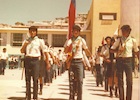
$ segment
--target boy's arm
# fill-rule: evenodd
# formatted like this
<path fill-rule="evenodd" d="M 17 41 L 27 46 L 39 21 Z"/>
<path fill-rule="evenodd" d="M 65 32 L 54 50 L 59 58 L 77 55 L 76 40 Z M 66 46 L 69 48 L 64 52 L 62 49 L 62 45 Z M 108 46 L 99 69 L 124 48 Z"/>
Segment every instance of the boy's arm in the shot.
<path fill-rule="evenodd" d="M 23 43 L 23 45 L 20 50 L 21 53 L 26 53 L 26 48 L 29 43 L 30 42 L 26 41 Z"/>

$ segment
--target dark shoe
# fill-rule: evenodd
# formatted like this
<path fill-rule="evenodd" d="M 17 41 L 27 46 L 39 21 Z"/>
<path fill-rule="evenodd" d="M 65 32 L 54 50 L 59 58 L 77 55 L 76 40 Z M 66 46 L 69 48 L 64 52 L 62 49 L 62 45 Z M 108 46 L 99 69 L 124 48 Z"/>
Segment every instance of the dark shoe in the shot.
<path fill-rule="evenodd" d="M 40 90 L 39 95 L 42 95 L 42 91 L 41 92 Z"/>
<path fill-rule="evenodd" d="M 31 100 L 31 98 L 25 98 L 25 100 Z"/>
<path fill-rule="evenodd" d="M 116 93 L 115 96 L 116 97 L 118 98 L 118 93 Z"/>
<path fill-rule="evenodd" d="M 103 87 L 103 84 L 101 82 L 101 87 Z"/>
<path fill-rule="evenodd" d="M 111 99 L 113 96 L 113 94 L 110 94 Z"/>
<path fill-rule="evenodd" d="M 113 97 L 112 88 L 111 86 L 110 88 L 110 97 L 112 98 Z"/>
<path fill-rule="evenodd" d="M 115 96 L 118 97 L 117 89 L 119 88 L 115 87 Z"/>

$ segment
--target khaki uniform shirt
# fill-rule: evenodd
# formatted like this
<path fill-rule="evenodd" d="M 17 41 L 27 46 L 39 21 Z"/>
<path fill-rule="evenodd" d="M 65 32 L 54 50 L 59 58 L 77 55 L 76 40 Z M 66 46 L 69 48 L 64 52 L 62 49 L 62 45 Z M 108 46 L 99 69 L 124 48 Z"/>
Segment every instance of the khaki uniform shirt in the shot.
<path fill-rule="evenodd" d="M 72 52 L 74 52 L 75 53 L 73 58 L 76 58 L 74 59 L 79 58 L 83 58 L 83 52 L 82 54 L 83 49 L 88 49 L 86 42 L 82 37 L 78 36 L 76 40 L 74 41 L 71 40 L 73 39 L 69 39 L 67 43 L 67 46 L 70 46 L 72 42 Z M 80 44 L 79 42 L 80 40 Z M 77 47 L 77 51 L 76 49 Z"/>
<path fill-rule="evenodd" d="M 115 50 L 118 46 L 119 48 L 118 47 L 119 51 L 122 45 L 124 48 L 123 52 L 122 52 L 116 56 L 119 57 L 132 57 L 132 50 L 134 50 L 134 52 L 138 52 L 139 49 L 138 48 L 136 41 L 136 39 L 135 39 L 130 36 L 126 38 L 122 37 L 117 40 L 113 45 L 111 48 L 112 49 L 114 49 Z"/>
<path fill-rule="evenodd" d="M 101 55 L 105 56 L 105 58 L 109 58 L 110 54 L 109 56 L 109 48 L 110 46 L 106 44 L 106 45 L 103 46 L 101 50 Z"/>
<path fill-rule="evenodd" d="M 33 40 L 32 40 L 30 44 L 27 45 L 26 50 L 26 56 L 35 57 L 40 57 L 41 55 L 40 49 L 41 50 L 44 52 L 44 51 L 46 47 L 45 48 L 45 43 L 43 39 L 39 39 L 36 35 Z M 25 42 L 25 41 L 24 40 L 24 42 Z M 24 43 L 23 42 L 23 44 L 24 44 Z"/>

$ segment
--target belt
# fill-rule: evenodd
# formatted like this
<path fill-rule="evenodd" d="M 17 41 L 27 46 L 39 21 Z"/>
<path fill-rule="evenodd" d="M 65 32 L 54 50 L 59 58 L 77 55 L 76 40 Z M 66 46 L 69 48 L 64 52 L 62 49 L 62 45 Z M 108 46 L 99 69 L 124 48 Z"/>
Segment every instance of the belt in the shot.
<path fill-rule="evenodd" d="M 132 59 L 132 57 L 117 57 L 119 58 L 115 58 L 118 59 L 125 60 Z"/>
<path fill-rule="evenodd" d="M 83 59 L 81 58 L 73 58 L 72 60 L 74 61 L 81 60 Z"/>
<path fill-rule="evenodd" d="M 39 60 L 39 57 L 38 57 L 26 56 L 27 59 L 38 60 Z"/>

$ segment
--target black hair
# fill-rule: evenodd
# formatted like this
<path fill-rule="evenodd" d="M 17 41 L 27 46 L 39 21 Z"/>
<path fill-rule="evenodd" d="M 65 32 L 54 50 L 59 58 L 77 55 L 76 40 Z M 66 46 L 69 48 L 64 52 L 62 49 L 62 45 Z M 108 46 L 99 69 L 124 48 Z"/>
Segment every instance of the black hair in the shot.
<path fill-rule="evenodd" d="M 74 25 L 72 29 L 75 30 L 81 31 L 79 30 L 81 30 L 80 26 L 76 25 Z"/>
<path fill-rule="evenodd" d="M 36 26 L 32 26 L 28 28 L 30 29 L 28 30 L 32 30 L 37 32 L 37 27 Z"/>
<path fill-rule="evenodd" d="M 6 48 L 3 48 L 3 50 L 6 50 Z"/>
<path fill-rule="evenodd" d="M 129 25 L 123 25 L 121 28 L 122 31 L 126 31 L 130 33 L 131 31 L 131 29 Z"/>
<path fill-rule="evenodd" d="M 108 38 L 111 39 L 111 38 L 112 37 L 108 36 L 105 38 L 106 42 Z"/>

